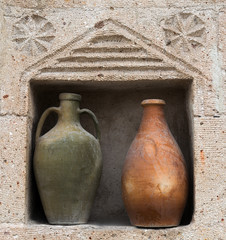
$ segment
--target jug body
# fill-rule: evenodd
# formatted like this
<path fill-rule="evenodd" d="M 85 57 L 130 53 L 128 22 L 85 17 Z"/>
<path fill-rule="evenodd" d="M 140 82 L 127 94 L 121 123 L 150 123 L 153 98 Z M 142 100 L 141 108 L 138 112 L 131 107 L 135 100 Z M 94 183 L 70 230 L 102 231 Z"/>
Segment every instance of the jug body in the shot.
<path fill-rule="evenodd" d="M 83 129 L 79 121 L 79 115 L 84 112 L 91 113 L 87 109 L 80 111 L 78 101 L 80 95 L 72 94 L 60 94 L 61 106 L 58 108 L 50 108 L 49 111 L 56 111 L 59 117 L 58 122 L 55 127 L 39 138 L 42 126 L 48 113 L 48 111 L 41 117 L 37 131 L 34 158 L 34 171 L 37 185 L 44 211 L 49 223 L 54 224 L 74 224 L 87 223 L 100 179 L 102 167 L 101 151 L 98 137 L 96 138 Z M 94 114 L 90 113 L 94 118 L 96 126 L 97 132 L 99 134 L 98 124 Z"/>
<path fill-rule="evenodd" d="M 169 227 L 179 225 L 183 214 L 187 199 L 188 191 L 188 179 L 185 161 L 178 145 L 172 135 L 165 120 L 163 108 L 165 101 L 156 99 L 142 101 L 144 111 L 142 121 L 138 132 L 128 151 L 124 165 L 122 176 L 122 194 L 124 203 L 132 225 L 143 227 Z"/>

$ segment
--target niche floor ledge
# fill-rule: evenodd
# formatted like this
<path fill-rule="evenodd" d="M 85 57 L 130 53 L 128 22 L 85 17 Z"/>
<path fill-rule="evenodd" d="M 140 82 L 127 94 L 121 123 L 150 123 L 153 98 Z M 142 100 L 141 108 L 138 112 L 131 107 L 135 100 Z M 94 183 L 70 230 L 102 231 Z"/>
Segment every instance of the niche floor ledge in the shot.
<path fill-rule="evenodd" d="M 104 226 L 92 224 L 77 225 L 69 226 L 60 226 L 41 224 L 0 224 L 0 239 L 24 239 L 22 240 L 30 239 L 34 240 L 45 239 L 96 239 L 115 239 L 119 240 L 132 239 L 140 240 L 153 239 L 184 239 L 182 238 L 176 238 L 184 233 L 192 232 L 192 223 L 188 226 L 180 226 L 172 228 L 163 228 L 159 229 L 145 228 L 138 228 L 131 226 Z"/>

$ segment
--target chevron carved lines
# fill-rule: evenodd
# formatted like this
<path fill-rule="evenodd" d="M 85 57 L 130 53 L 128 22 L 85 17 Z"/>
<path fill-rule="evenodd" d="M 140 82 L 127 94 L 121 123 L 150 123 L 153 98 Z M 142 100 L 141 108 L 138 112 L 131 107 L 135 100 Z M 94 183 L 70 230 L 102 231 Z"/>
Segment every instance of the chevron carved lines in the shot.
<path fill-rule="evenodd" d="M 149 53 L 141 46 L 132 40 L 122 34 L 111 29 L 106 31 L 97 31 L 95 35 L 90 38 L 86 43 L 79 47 L 72 48 L 69 53 L 56 59 L 55 63 L 48 67 L 46 67 L 40 70 L 40 74 L 35 78 L 40 79 L 49 79 L 57 77 L 64 80 L 78 78 L 82 79 L 87 77 L 98 76 L 113 76 L 113 78 L 117 75 L 121 75 L 121 78 L 130 76 L 134 78 L 163 79 L 180 79 L 184 77 L 183 74 L 178 71 L 173 67 L 163 61 L 162 59 L 155 55 Z"/>

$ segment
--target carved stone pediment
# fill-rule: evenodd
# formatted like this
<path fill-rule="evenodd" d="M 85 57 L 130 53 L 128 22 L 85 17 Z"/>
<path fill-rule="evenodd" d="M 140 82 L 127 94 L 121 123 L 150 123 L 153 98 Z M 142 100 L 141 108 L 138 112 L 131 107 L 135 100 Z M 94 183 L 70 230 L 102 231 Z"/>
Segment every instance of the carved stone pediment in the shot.
<path fill-rule="evenodd" d="M 59 49 L 40 60 L 29 68 L 26 72 L 33 72 L 32 79 L 39 80 L 109 80 L 113 81 L 122 80 L 133 80 L 146 79 L 150 80 L 189 79 L 194 79 L 194 74 L 203 75 L 200 71 L 194 67 L 164 50 L 160 47 L 155 45 L 151 41 L 140 34 L 121 24 L 111 19 L 107 19 L 98 23 L 94 26 Z"/>
<path fill-rule="evenodd" d="M 29 94 L 29 88 L 30 80 L 35 81 L 125 81 L 148 80 L 160 81 L 165 80 L 174 80 L 182 82 L 188 80 L 193 80 L 193 87 L 201 82 L 205 82 L 205 89 L 200 89 L 199 93 L 203 96 L 209 93 L 211 89 L 211 84 L 208 84 L 209 80 L 201 71 L 191 64 L 176 56 L 170 53 L 139 33 L 120 23 L 111 19 L 107 19 L 97 23 L 82 34 L 76 37 L 71 41 L 42 58 L 24 71 L 21 77 L 21 83 L 20 92 L 20 96 L 25 96 Z M 20 101 L 24 103 L 21 112 L 28 112 L 29 101 L 21 97 Z M 200 103 L 195 105 L 200 107 L 204 104 L 203 99 L 197 98 Z M 207 111 L 211 110 L 211 105 L 206 106 Z"/>

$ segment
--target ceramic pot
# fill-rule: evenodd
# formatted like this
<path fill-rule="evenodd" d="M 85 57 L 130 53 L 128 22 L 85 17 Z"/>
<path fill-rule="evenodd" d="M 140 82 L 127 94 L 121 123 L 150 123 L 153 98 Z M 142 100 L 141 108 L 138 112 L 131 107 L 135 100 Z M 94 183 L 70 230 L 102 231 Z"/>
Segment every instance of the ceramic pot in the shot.
<path fill-rule="evenodd" d="M 99 141 L 100 133 L 97 120 L 94 114 L 89 109 L 79 109 L 79 103 L 82 96 L 71 93 L 63 93 L 59 95 L 60 103 L 60 107 L 52 107 L 47 109 L 42 115 L 38 124 L 36 135 L 36 143 L 34 157 L 34 171 L 38 189 L 45 214 L 49 223 L 54 224 L 74 224 L 87 223 L 95 195 L 100 180 L 102 165 L 101 153 Z M 96 133 L 96 138 L 82 128 L 79 118 L 81 113 L 86 113 L 90 115 L 95 123 Z M 41 130 L 45 120 L 48 115 L 51 111 L 58 113 L 58 123 L 48 132 L 40 137 Z"/>
<path fill-rule="evenodd" d="M 187 199 L 188 191 L 188 178 L 186 168 L 185 161 L 181 152 L 167 125 L 164 115 L 164 109 L 165 101 L 158 99 L 143 100 L 142 105 L 144 109 L 142 121 L 138 132 L 127 154 L 122 175 L 122 194 L 124 203 L 132 225 L 143 227 L 169 227 L 179 225 L 183 214 Z"/>

